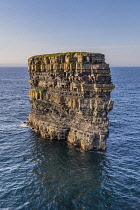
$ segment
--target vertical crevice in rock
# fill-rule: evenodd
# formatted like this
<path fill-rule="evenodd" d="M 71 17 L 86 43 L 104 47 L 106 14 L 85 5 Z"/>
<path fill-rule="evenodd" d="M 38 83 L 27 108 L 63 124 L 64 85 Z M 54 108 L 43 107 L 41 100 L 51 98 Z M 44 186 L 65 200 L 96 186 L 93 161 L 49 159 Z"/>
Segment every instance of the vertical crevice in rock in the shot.
<path fill-rule="evenodd" d="M 63 53 L 42 55 L 29 58 L 28 62 L 28 66 L 30 78 L 29 82 L 31 86 L 29 92 L 30 102 L 32 107 L 31 112 L 28 118 L 28 125 L 34 129 L 37 133 L 41 134 L 42 137 L 52 139 L 65 140 L 85 150 L 98 149 L 106 150 L 106 140 L 108 136 L 108 129 L 109 121 L 107 117 L 108 112 L 113 108 L 113 103 L 110 99 L 110 93 L 114 87 L 114 86 L 111 82 L 110 70 L 109 65 L 105 63 L 105 59 L 103 54 L 81 52 L 83 53 L 74 52 L 72 53 Z"/>

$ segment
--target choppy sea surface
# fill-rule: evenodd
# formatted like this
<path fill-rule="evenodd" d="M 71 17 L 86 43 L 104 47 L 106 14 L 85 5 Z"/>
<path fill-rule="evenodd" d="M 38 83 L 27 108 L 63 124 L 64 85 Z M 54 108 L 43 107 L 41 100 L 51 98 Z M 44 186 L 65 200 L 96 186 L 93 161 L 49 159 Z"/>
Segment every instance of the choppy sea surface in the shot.
<path fill-rule="evenodd" d="M 88 210 L 109 209 L 115 210 L 122 209 L 129 210 L 140 209 L 140 67 L 117 67 L 111 68 L 112 82 L 116 86 L 111 95 L 111 98 L 114 102 L 114 109 L 109 113 L 110 123 L 110 134 L 107 140 L 107 152 L 82 152 L 64 142 L 50 141 L 43 140 L 27 127 L 21 123 L 27 120 L 30 109 L 28 94 L 29 85 L 28 84 L 28 73 L 27 68 L 12 67 L 6 68 L 1 67 L 0 70 L 0 209 L 13 210 L 33 210 L 55 210 L 84 209 Z"/>

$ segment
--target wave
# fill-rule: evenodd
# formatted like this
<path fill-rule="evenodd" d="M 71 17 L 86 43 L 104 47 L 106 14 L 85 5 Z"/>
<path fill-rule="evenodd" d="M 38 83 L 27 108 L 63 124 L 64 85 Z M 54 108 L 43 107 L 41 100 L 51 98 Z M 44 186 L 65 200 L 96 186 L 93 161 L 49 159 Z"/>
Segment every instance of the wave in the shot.
<path fill-rule="evenodd" d="M 22 122 L 20 125 L 20 127 L 28 127 L 27 124 L 27 122 Z"/>

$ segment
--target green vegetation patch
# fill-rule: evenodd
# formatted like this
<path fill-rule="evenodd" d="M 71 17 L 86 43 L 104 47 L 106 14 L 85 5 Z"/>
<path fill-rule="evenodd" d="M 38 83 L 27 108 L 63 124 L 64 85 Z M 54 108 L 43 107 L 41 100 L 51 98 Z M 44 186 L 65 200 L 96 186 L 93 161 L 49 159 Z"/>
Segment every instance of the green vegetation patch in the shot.
<path fill-rule="evenodd" d="M 44 89 L 42 88 L 36 88 L 35 90 L 38 92 L 44 92 Z"/>
<path fill-rule="evenodd" d="M 65 53 L 58 53 L 50 54 L 36 55 L 29 58 L 29 59 L 33 58 L 37 58 L 52 57 L 64 55 L 73 55 L 74 54 L 86 56 L 90 54 L 95 55 L 104 55 L 100 53 L 88 52 L 67 52 Z"/>

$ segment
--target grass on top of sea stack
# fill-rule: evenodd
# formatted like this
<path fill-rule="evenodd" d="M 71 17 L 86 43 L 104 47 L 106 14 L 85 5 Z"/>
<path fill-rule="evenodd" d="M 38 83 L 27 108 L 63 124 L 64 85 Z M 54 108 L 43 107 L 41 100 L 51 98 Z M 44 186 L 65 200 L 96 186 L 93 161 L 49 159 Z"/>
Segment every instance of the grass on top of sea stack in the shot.
<path fill-rule="evenodd" d="M 46 57 L 54 57 L 64 55 L 70 55 L 68 56 L 73 55 L 74 55 L 74 54 L 86 56 L 91 55 L 104 55 L 100 53 L 88 52 L 66 52 L 64 53 L 58 53 L 48 54 L 36 55 L 29 58 L 29 59 L 32 58 L 38 58 L 36 57 L 40 58 L 43 57 L 41 58 Z"/>

